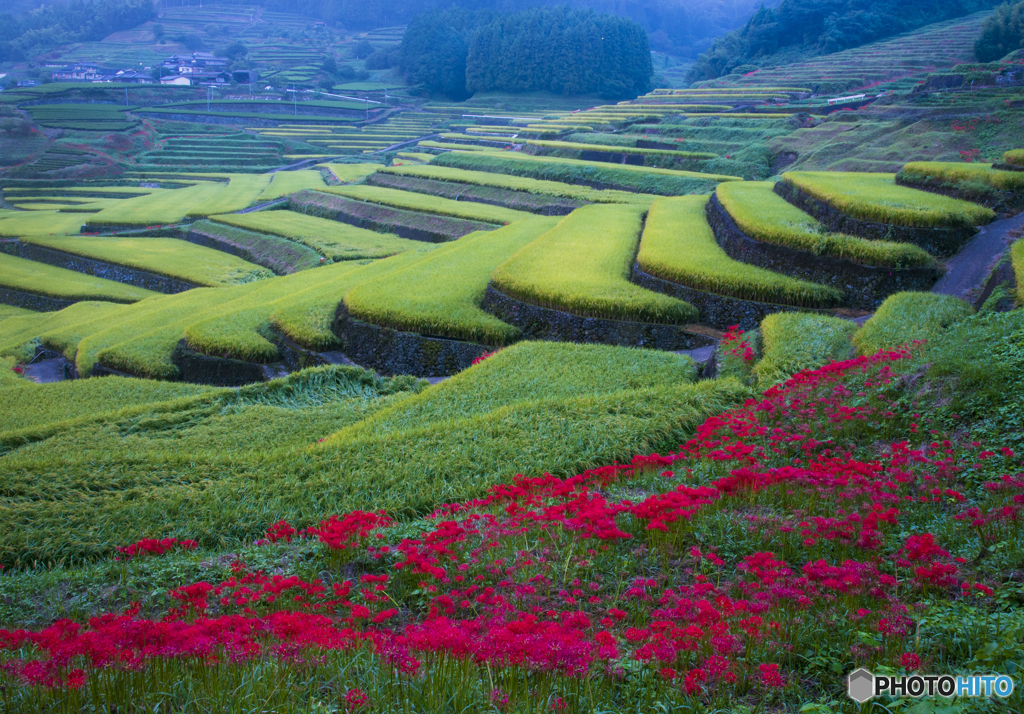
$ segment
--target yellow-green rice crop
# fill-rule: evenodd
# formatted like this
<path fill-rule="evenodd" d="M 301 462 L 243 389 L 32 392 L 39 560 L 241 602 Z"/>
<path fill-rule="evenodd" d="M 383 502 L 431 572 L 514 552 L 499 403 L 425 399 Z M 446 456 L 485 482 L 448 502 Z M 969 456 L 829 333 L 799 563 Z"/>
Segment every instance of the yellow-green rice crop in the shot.
<path fill-rule="evenodd" d="M 331 163 L 319 164 L 318 167 L 322 167 L 328 169 L 340 183 L 352 183 L 360 180 L 384 166 L 382 164 L 372 163 L 341 164 Z"/>
<path fill-rule="evenodd" d="M 9 237 L 20 237 L 30 235 L 77 235 L 86 219 L 85 215 L 77 214 L 59 213 L 55 211 L 36 211 L 30 212 L 12 211 L 0 217 L 0 236 Z"/>
<path fill-rule="evenodd" d="M 717 158 L 716 154 L 711 153 L 668 150 L 658 149 L 648 149 L 626 146 L 612 146 L 600 144 L 588 144 L 562 141 L 530 140 L 526 144 L 547 148 L 586 151 L 593 151 L 664 156 L 701 160 L 708 160 Z"/>
<path fill-rule="evenodd" d="M 233 255 L 173 238 L 87 237 L 55 237 L 25 236 L 25 242 L 85 257 L 138 269 L 204 286 L 222 286 L 246 283 L 274 276 L 272 272 Z"/>
<path fill-rule="evenodd" d="M 29 309 L 10 305 L 0 304 L 0 321 L 9 317 L 32 315 L 39 315 L 40 313 Z"/>
<path fill-rule="evenodd" d="M 121 303 L 135 302 L 156 294 L 151 291 L 61 268 L 0 253 L 0 287 L 69 300 L 104 300 Z"/>
<path fill-rule="evenodd" d="M 734 260 L 718 245 L 705 216 L 706 196 L 689 196 L 674 198 L 660 198 L 651 205 L 637 257 L 640 267 L 651 275 L 698 290 L 741 299 L 806 307 L 825 307 L 840 304 L 843 294 L 834 288 L 786 276 Z"/>
<path fill-rule="evenodd" d="M 411 266 L 357 286 L 346 294 L 345 303 L 353 316 L 377 325 L 494 345 L 506 345 L 520 338 L 522 331 L 483 311 L 480 307 L 492 271 L 517 251 L 558 224 L 559 218 L 533 216 L 495 231 L 472 235 L 444 245 Z"/>
<path fill-rule="evenodd" d="M 332 220 L 307 215 L 291 211 L 272 210 L 241 214 L 232 214 L 210 217 L 213 221 L 246 229 L 281 236 L 306 245 L 333 261 L 368 258 L 378 258 L 422 247 L 423 242 L 400 238 L 391 234 L 380 233 Z"/>
<path fill-rule="evenodd" d="M 326 185 L 321 174 L 318 170 L 298 170 L 296 171 L 279 171 L 273 174 L 271 183 L 257 198 L 257 202 L 269 201 L 305 189 L 317 189 L 322 188 Z"/>
<path fill-rule="evenodd" d="M 903 166 L 900 173 L 910 179 L 926 180 L 930 179 L 953 183 L 964 181 L 977 181 L 1004 191 L 1019 191 L 1024 189 L 1024 172 L 993 169 L 991 164 L 956 162 L 910 162 Z"/>
<path fill-rule="evenodd" d="M 928 292 L 900 292 L 888 297 L 871 318 L 853 336 L 853 344 L 861 355 L 871 354 L 880 349 L 891 349 L 910 344 L 915 341 L 931 339 L 955 322 L 971 315 L 975 312 L 968 303 L 956 297 Z"/>
<path fill-rule="evenodd" d="M 695 365 L 690 358 L 669 352 L 611 346 L 527 341 L 506 348 L 484 361 L 417 395 L 386 409 L 330 437 L 336 443 L 362 436 L 379 436 L 457 418 L 473 417 L 518 402 L 616 393 L 625 390 L 670 387 L 695 381 Z"/>
<path fill-rule="evenodd" d="M 531 217 L 531 213 L 469 201 L 460 201 L 393 189 L 373 186 L 358 185 L 354 186 L 326 187 L 323 191 L 359 200 L 397 208 L 445 216 L 505 225 Z"/>
<path fill-rule="evenodd" d="M 577 209 L 554 227 L 520 250 L 494 271 L 493 280 L 498 289 L 510 296 L 532 304 L 585 316 L 656 323 L 681 324 L 696 320 L 697 311 L 688 303 L 638 287 L 630 282 L 629 278 L 646 209 L 634 206 L 593 204 Z"/>
<path fill-rule="evenodd" d="M 763 357 L 753 369 L 760 389 L 765 389 L 784 381 L 799 371 L 818 368 L 829 362 L 849 358 L 853 351 L 851 337 L 858 327 L 854 322 L 831 316 L 803 313 L 776 313 L 763 319 L 760 326 Z"/>
<path fill-rule="evenodd" d="M 1018 303 L 1024 305 L 1024 239 L 1018 239 L 1012 246 L 1010 251 L 1011 263 L 1014 271 L 1017 291 L 1017 299 Z"/>
<path fill-rule="evenodd" d="M 429 140 L 419 141 L 417 146 L 425 148 L 442 149 L 457 151 L 487 152 L 491 153 L 502 150 L 498 149 L 499 148 L 469 144 L 440 142 Z"/>
<path fill-rule="evenodd" d="M 192 206 L 186 215 L 190 217 L 204 217 L 214 214 L 227 213 L 244 209 L 255 203 L 262 192 L 269 186 L 272 175 L 268 174 L 233 174 L 227 186 L 215 192 L 208 198 Z"/>
<path fill-rule="evenodd" d="M 61 353 L 70 362 L 75 363 L 78 345 L 85 337 L 105 329 L 128 314 L 132 306 L 109 303 L 78 303 L 54 315 L 63 318 L 58 322 L 48 322 L 38 327 L 33 335 L 43 346 Z M 95 305 L 96 307 L 82 314 L 72 311 L 82 305 Z"/>
<path fill-rule="evenodd" d="M 872 240 L 842 234 L 825 232 L 820 223 L 775 193 L 771 182 L 727 182 L 716 187 L 716 195 L 724 208 L 743 232 L 756 240 L 823 255 L 845 259 L 861 264 L 899 269 L 934 265 L 935 259 L 920 247 L 912 244 Z"/>
<path fill-rule="evenodd" d="M 609 190 L 601 190 L 588 187 L 505 174 L 468 170 L 435 165 L 426 166 L 405 166 L 382 169 L 381 173 L 385 173 L 488 187 L 506 189 L 580 200 L 596 203 L 623 203 L 648 206 L 657 198 L 649 194 L 639 194 L 627 191 Z"/>
<path fill-rule="evenodd" d="M 953 228 L 985 224 L 995 219 L 995 213 L 990 209 L 965 201 L 897 185 L 894 181 L 894 174 L 876 173 L 810 172 L 787 172 L 782 175 L 783 180 L 841 212 L 860 220 L 904 226 L 926 228 Z"/>
<path fill-rule="evenodd" d="M 25 357 L 32 349 L 24 349 L 29 343 L 50 331 L 67 329 L 98 320 L 108 319 L 131 306 L 112 302 L 90 301 L 81 301 L 62 310 L 48 313 L 32 313 L 8 318 L 0 323 L 0 355 L 9 355 Z"/>
<path fill-rule="evenodd" d="M 1024 167 L 1024 149 L 1018 149 L 1014 150 L 1010 150 L 1003 153 L 1003 162 L 1015 166 L 1020 166 Z"/>
<path fill-rule="evenodd" d="M 177 223 L 183 220 L 192 209 L 201 202 L 212 199 L 215 195 L 226 188 L 226 184 L 210 182 L 173 190 L 159 190 L 149 195 L 121 201 L 118 205 L 103 210 L 86 219 L 87 225 L 100 226 L 138 226 L 165 225 Z"/>
<path fill-rule="evenodd" d="M 398 158 L 427 163 L 434 158 L 434 154 L 410 152 L 397 152 Z"/>
<path fill-rule="evenodd" d="M 336 349 L 340 344 L 331 329 L 337 307 L 348 291 L 363 281 L 367 281 L 414 264 L 439 246 L 432 244 L 419 243 L 417 247 L 394 256 L 374 262 L 348 273 L 321 289 L 314 291 L 307 291 L 278 301 L 270 318 L 271 324 L 289 338 L 310 349 L 321 350 Z"/>

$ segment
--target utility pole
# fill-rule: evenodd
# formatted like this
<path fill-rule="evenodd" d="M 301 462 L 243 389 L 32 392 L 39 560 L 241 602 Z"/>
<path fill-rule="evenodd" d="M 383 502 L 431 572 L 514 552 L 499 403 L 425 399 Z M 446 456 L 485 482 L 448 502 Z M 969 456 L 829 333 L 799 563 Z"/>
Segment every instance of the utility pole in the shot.
<path fill-rule="evenodd" d="M 128 87 L 126 83 L 125 88 L 125 101 L 126 107 L 129 106 L 128 95 Z"/>

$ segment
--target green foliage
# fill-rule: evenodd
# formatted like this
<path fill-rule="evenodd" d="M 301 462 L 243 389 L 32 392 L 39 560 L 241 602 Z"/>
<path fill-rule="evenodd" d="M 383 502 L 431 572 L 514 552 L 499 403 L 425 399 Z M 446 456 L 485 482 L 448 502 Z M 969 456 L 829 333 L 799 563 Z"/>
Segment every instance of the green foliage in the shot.
<path fill-rule="evenodd" d="M 853 336 L 853 343 L 859 354 L 870 354 L 880 349 L 891 349 L 910 344 L 915 341 L 933 339 L 951 325 L 973 314 L 973 309 L 964 301 L 951 296 L 922 292 L 900 292 L 888 297 L 869 320 Z"/>
<path fill-rule="evenodd" d="M 466 60 L 472 36 L 478 26 L 490 20 L 487 14 L 453 7 L 445 11 L 435 10 L 418 15 L 411 21 L 402 38 L 399 55 L 399 67 L 409 84 L 424 84 L 432 92 L 442 94 L 459 102 L 471 94 L 466 87 Z"/>
<path fill-rule="evenodd" d="M 1003 157 L 1004 162 L 1011 165 L 1024 167 L 1024 149 L 1015 149 L 1004 152 Z"/>
<path fill-rule="evenodd" d="M 624 191 L 594 189 L 586 186 L 576 186 L 556 181 L 548 181 L 484 171 L 475 171 L 448 167 L 433 163 L 426 166 L 405 166 L 383 169 L 382 173 L 431 179 L 472 185 L 527 192 L 598 203 L 627 203 L 648 206 L 655 199 L 651 196 Z"/>
<path fill-rule="evenodd" d="M 497 17 L 474 33 L 469 46 L 465 73 L 467 90 L 472 91 L 499 91 L 522 92 L 546 90 L 565 95 L 596 93 L 607 99 L 631 99 L 650 90 L 653 71 L 647 33 L 633 20 L 567 6 L 533 8 Z"/>
<path fill-rule="evenodd" d="M 0 252 L 0 286 L 15 290 L 39 294 L 61 299 L 74 300 L 108 300 L 112 302 L 127 303 L 134 302 L 155 294 L 151 291 L 69 270 L 19 258 Z"/>
<path fill-rule="evenodd" d="M 21 15 L 6 13 L 0 15 L 0 63 L 23 60 L 62 44 L 99 40 L 116 31 L 130 29 L 151 19 L 156 12 L 148 0 L 100 0 L 96 3 L 67 2 L 43 6 Z"/>
<path fill-rule="evenodd" d="M 733 260 L 717 243 L 705 215 L 706 196 L 658 199 L 653 203 L 645 225 L 637 261 L 644 271 L 654 276 L 699 290 L 749 300 L 812 307 L 838 305 L 843 295 L 833 288 L 789 277 Z"/>
<path fill-rule="evenodd" d="M 991 164 L 955 162 L 911 162 L 904 165 L 897 176 L 909 181 L 936 180 L 953 184 L 964 182 L 980 182 L 1002 191 L 1024 191 L 1024 172 L 997 170 L 993 169 Z"/>
<path fill-rule="evenodd" d="M 985 224 L 995 219 L 995 213 L 990 209 L 965 201 L 897 185 L 893 174 L 841 172 L 787 172 L 782 175 L 783 180 L 843 213 L 862 220 L 904 226 L 927 228 L 957 228 Z"/>
<path fill-rule="evenodd" d="M 332 220 L 306 215 L 292 211 L 270 210 L 241 214 L 230 214 L 210 217 L 215 222 L 284 237 L 310 247 L 333 261 L 373 258 L 379 258 L 422 247 L 422 241 L 407 240 L 390 234 L 376 232 Z"/>
<path fill-rule="evenodd" d="M 445 216 L 505 225 L 531 217 L 530 213 L 469 201 L 459 201 L 398 190 L 373 186 L 358 185 L 354 186 L 326 187 L 323 191 L 359 200 L 393 207 Z"/>
<path fill-rule="evenodd" d="M 351 439 L 395 433 L 454 418 L 460 419 L 482 415 L 506 405 L 541 398 L 566 399 L 584 395 L 602 395 L 637 389 L 669 388 L 696 381 L 696 368 L 691 358 L 672 353 L 634 348 L 566 343 L 523 342 L 499 351 L 480 363 L 409 399 L 383 410 L 376 415 L 332 436 L 328 444 L 339 444 Z"/>
<path fill-rule="evenodd" d="M 511 152 L 491 153 L 450 152 L 436 157 L 430 165 L 497 173 L 572 184 L 598 185 L 607 188 L 662 195 L 681 195 L 707 192 L 722 181 L 737 180 L 737 177 L 692 172 L 548 157 L 540 157 Z"/>
<path fill-rule="evenodd" d="M 557 224 L 558 218 L 531 217 L 495 231 L 469 236 L 444 245 L 409 267 L 360 284 L 345 295 L 345 303 L 354 317 L 383 326 L 493 345 L 505 345 L 522 337 L 520 330 L 497 319 L 479 307 L 493 270 L 517 251 Z"/>
<path fill-rule="evenodd" d="M 186 281 L 201 286 L 219 286 L 241 284 L 274 276 L 271 271 L 230 254 L 171 238 L 85 237 L 53 237 L 32 236 L 24 238 L 25 242 L 89 258 L 146 271 Z"/>
<path fill-rule="evenodd" d="M 807 313 L 778 313 L 761 320 L 760 331 L 763 357 L 752 370 L 762 390 L 782 382 L 799 371 L 815 369 L 829 362 L 847 359 L 853 354 L 851 338 L 858 326 L 852 321 L 830 316 Z"/>
<path fill-rule="evenodd" d="M 584 316 L 674 324 L 693 322 L 698 313 L 690 304 L 633 285 L 629 280 L 645 209 L 633 206 L 594 204 L 578 209 L 499 266 L 492 275 L 496 287 L 510 296 L 533 304 Z"/>
<path fill-rule="evenodd" d="M 716 188 L 716 195 L 725 209 L 743 232 L 754 239 L 816 254 L 845 259 L 861 264 L 901 269 L 934 265 L 936 260 L 920 247 L 912 244 L 872 240 L 835 233 L 828 233 L 820 223 L 775 193 L 771 182 L 726 182 Z"/>
<path fill-rule="evenodd" d="M 1024 2 L 1018 2 L 1011 4 L 1007 2 L 999 5 L 993 14 L 987 18 L 982 28 L 981 34 L 975 42 L 974 48 L 975 56 L 979 62 L 993 62 L 1016 50 L 1020 49 L 1024 36 Z"/>

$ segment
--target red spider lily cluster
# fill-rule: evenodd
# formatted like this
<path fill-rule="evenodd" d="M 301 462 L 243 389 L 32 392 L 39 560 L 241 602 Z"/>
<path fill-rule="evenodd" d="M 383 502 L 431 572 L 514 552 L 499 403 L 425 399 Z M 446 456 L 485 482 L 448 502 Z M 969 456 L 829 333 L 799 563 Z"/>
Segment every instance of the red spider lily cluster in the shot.
<path fill-rule="evenodd" d="M 163 539 L 142 539 L 130 545 L 116 548 L 116 551 L 120 554 L 119 558 L 128 559 L 138 556 L 158 556 L 175 549 L 190 550 L 197 548 L 199 544 L 193 540 L 180 540 L 173 538 L 165 538 Z"/>
<path fill-rule="evenodd" d="M 587 709 L 572 682 L 614 685 L 628 677 L 641 677 L 664 696 L 706 702 L 739 696 L 756 703 L 800 684 L 794 647 L 812 637 L 847 643 L 850 664 L 919 670 L 928 654 L 915 652 L 915 630 L 921 596 L 978 599 L 994 594 L 936 533 L 914 526 L 937 514 L 986 541 L 1019 537 L 1024 498 L 1024 473 L 985 484 L 980 498 L 969 499 L 959 476 L 974 462 L 996 458 L 1012 464 L 1013 452 L 980 451 L 977 443 L 959 447 L 935 434 L 918 443 L 888 437 L 900 420 L 892 393 L 896 365 L 912 355 L 907 349 L 839 362 L 799 374 L 736 409 L 706 420 L 676 453 L 646 455 L 567 478 L 523 476 L 493 489 L 483 498 L 440 507 L 416 537 L 382 513 L 358 511 L 329 518 L 303 531 L 281 520 L 267 529 L 263 545 L 285 549 L 296 538 L 316 539 L 332 564 L 330 580 L 254 571 L 238 560 L 225 581 L 188 583 L 169 592 L 172 604 L 160 618 L 140 619 L 138 609 L 93 618 L 83 626 L 64 619 L 41 631 L 0 631 L 0 674 L 24 685 L 62 689 L 86 688 L 110 673 L 144 675 L 171 661 L 238 666 L 269 659 L 287 666 L 318 667 L 327 656 L 372 656 L 379 671 L 408 686 L 451 688 L 476 682 L 488 705 L 504 711 L 523 695 L 508 688 L 519 677 L 547 677 L 551 709 Z M 726 527 L 738 532 L 732 555 L 724 555 L 709 534 Z M 343 698 L 350 711 L 370 706 L 375 695 L 351 686 Z M 733 326 L 722 345 L 745 361 L 750 347 Z M 856 453 L 851 445 L 864 435 L 874 445 L 870 454 Z M 453 683 L 449 664 L 466 674 Z M 343 570 L 329 557 L 345 553 Z"/>
<path fill-rule="evenodd" d="M 969 150 L 962 150 L 959 152 L 961 157 L 964 161 L 969 163 L 973 162 L 979 158 L 981 153 L 979 149 L 973 149 Z"/>

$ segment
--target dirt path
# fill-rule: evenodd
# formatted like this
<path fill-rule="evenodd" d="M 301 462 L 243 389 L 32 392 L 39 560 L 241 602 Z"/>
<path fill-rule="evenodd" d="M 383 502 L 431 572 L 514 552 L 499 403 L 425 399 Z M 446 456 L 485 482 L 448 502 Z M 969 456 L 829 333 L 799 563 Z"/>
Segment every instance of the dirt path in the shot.
<path fill-rule="evenodd" d="M 65 359 L 57 359 L 45 360 L 28 365 L 23 368 L 24 372 L 24 377 L 38 383 L 49 383 L 63 381 L 65 377 L 64 367 Z"/>
<path fill-rule="evenodd" d="M 995 267 L 1014 240 L 1010 233 L 1024 228 L 1024 212 L 1010 218 L 999 220 L 981 228 L 978 234 L 973 237 L 961 251 L 947 261 L 945 274 L 933 287 L 932 292 L 959 297 L 973 304 L 981 297 L 986 282 Z"/>

